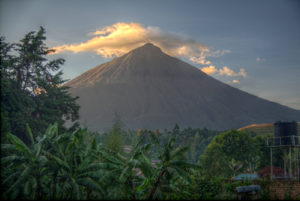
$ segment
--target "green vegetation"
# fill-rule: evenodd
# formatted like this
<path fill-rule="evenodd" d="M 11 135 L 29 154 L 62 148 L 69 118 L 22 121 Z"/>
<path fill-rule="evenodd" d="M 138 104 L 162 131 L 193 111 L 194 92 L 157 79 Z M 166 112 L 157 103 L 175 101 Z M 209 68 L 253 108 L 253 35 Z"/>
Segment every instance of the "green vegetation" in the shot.
<path fill-rule="evenodd" d="M 252 138 L 246 133 L 234 130 L 230 130 L 215 137 L 205 150 L 204 154 L 200 157 L 200 163 L 203 169 L 207 170 L 205 176 L 209 178 L 213 176 L 221 176 L 227 178 L 233 178 L 239 173 L 243 172 L 254 173 L 259 167 L 261 159 L 264 160 L 261 150 L 259 148 L 263 145 L 260 137 Z"/>
<path fill-rule="evenodd" d="M 93 133 L 93 135 L 97 140 L 100 143 L 104 142 L 108 144 L 113 144 L 114 147 L 120 147 L 120 145 L 116 146 L 116 143 L 121 144 L 120 139 L 123 139 L 123 145 L 131 147 L 130 146 L 139 140 L 144 139 L 146 143 L 151 143 L 150 132 L 156 135 L 160 143 L 166 144 L 170 138 L 175 137 L 175 146 L 189 147 L 186 154 L 187 159 L 191 162 L 196 163 L 203 152 L 205 148 L 211 141 L 214 137 L 220 133 L 220 131 L 203 129 L 186 128 L 182 130 L 176 124 L 172 130 L 166 130 L 162 131 L 156 130 L 152 131 L 148 130 L 140 130 L 136 131 L 132 130 L 127 130 L 127 131 L 120 129 L 120 125 L 124 124 L 120 121 L 120 117 L 116 116 L 115 123 L 112 130 L 106 133 Z M 153 146 L 152 150 L 156 149 Z"/>
<path fill-rule="evenodd" d="M 118 153 L 122 153 L 123 151 L 123 144 L 124 132 L 122 129 L 122 122 L 119 116 L 116 113 L 113 126 L 110 132 L 104 136 L 103 140 L 105 147 L 114 151 Z"/>
<path fill-rule="evenodd" d="M 130 199 L 236 199 L 235 187 L 242 185 L 250 185 L 250 181 L 237 181 L 229 180 L 229 177 L 206 177 L 213 171 L 212 167 L 218 163 L 214 162 L 207 169 L 203 169 L 201 165 L 189 162 L 187 158 L 187 146 L 176 146 L 175 138 L 170 138 L 165 144 L 160 142 L 154 131 L 144 131 L 141 135 L 149 137 L 150 143 L 145 142 L 147 138 L 139 138 L 130 151 L 116 151 L 109 149 L 106 143 L 98 143 L 86 129 L 78 129 L 72 132 L 59 133 L 57 123 L 48 127 L 43 134 L 36 137 L 27 124 L 26 131 L 30 142 L 27 146 L 19 137 L 9 133 L 5 136 L 7 143 L 1 144 L 1 173 L 2 199 Z M 234 131 L 223 133 L 216 137 L 207 148 L 204 153 L 205 156 L 210 148 L 217 142 L 222 142 L 228 140 L 228 136 L 238 135 L 232 138 L 242 139 L 246 137 L 244 133 Z M 239 156 L 235 152 L 234 160 L 243 161 Z"/>
<path fill-rule="evenodd" d="M 1 145 L 2 158 L 1 159 L 2 199 L 9 199 L 97 199 L 147 199 L 167 198 L 176 197 L 184 197 L 186 192 L 182 192 L 179 187 L 184 181 L 188 185 L 191 181 L 189 171 L 197 169 L 198 165 L 188 163 L 184 155 L 187 148 L 174 147 L 174 138 L 170 139 L 168 143 L 164 146 L 160 145 L 156 136 L 151 132 L 152 144 L 145 143 L 140 140 L 129 153 L 119 153 L 110 149 L 105 146 L 99 146 L 95 139 L 91 139 L 90 135 L 86 129 L 79 129 L 73 132 L 61 133 L 58 132 L 58 124 L 54 124 L 49 127 L 42 136 L 35 137 L 30 129 L 27 125 L 27 131 L 30 142 L 28 146 L 19 138 L 12 134 L 7 134 L 8 143 Z M 151 154 L 148 150 L 154 143 L 158 149 L 157 155 L 159 160 L 154 164 L 151 163 Z"/>

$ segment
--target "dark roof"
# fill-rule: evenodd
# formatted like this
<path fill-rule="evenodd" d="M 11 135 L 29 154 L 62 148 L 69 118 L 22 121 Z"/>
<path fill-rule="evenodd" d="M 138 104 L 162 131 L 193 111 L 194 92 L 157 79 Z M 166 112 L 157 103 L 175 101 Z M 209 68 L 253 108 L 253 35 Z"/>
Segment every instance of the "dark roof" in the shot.
<path fill-rule="evenodd" d="M 253 180 L 258 178 L 258 175 L 256 174 L 242 174 L 244 173 L 240 174 L 236 176 L 235 176 L 234 180 Z"/>

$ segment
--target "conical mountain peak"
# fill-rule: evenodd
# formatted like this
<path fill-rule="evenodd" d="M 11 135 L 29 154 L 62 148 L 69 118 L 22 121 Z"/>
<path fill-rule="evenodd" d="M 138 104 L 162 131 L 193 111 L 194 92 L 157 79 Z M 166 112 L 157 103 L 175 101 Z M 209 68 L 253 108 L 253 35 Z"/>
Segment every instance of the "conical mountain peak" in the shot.
<path fill-rule="evenodd" d="M 135 54 L 137 54 L 141 56 L 145 54 L 150 55 L 155 55 L 164 54 L 160 48 L 156 46 L 151 43 L 145 43 L 144 45 L 135 49 L 128 53 Z"/>
<path fill-rule="evenodd" d="M 95 67 L 70 81 L 65 85 L 73 88 L 90 86 L 103 83 L 128 83 L 138 81 L 136 80 L 144 81 L 149 79 L 153 81 L 155 79 L 167 79 L 171 82 L 176 82 L 183 79 L 187 79 L 191 80 L 196 79 L 213 79 L 197 68 L 165 53 L 158 47 L 150 43 L 145 43 L 144 45 L 133 50 L 124 55 L 113 60 Z"/>
<path fill-rule="evenodd" d="M 158 47 L 149 42 L 147 43 L 146 43 L 141 47 L 148 48 L 154 48 L 152 47 L 158 48 Z"/>
<path fill-rule="evenodd" d="M 300 120 L 300 111 L 293 110 L 284 106 L 257 97 L 225 84 L 207 75 L 197 68 L 176 58 L 170 56 L 162 52 L 160 48 L 150 43 L 147 43 L 142 46 L 131 51 L 126 54 L 111 61 L 100 65 L 86 72 L 67 83 L 66 85 L 71 87 L 70 91 L 72 95 L 79 96 L 78 102 L 80 106 L 80 121 L 85 123 L 92 131 L 97 131 L 111 128 L 114 113 L 118 113 L 127 127 L 131 129 L 157 129 L 172 128 L 176 122 L 182 127 L 192 127 L 196 128 L 203 127 L 222 130 L 236 128 L 251 124 L 267 122 L 272 122 L 280 120 Z"/>
<path fill-rule="evenodd" d="M 100 65 L 93 68 L 79 76 L 68 82 L 65 86 L 70 86 L 74 88 L 81 87 L 85 87 L 93 85 L 97 83 L 104 82 L 108 83 L 115 82 L 123 82 L 127 83 L 137 79 L 148 77 L 171 77 L 180 75 L 184 75 L 187 69 L 193 68 L 194 71 L 202 72 L 195 68 L 181 61 L 162 52 L 160 48 L 156 46 L 151 43 L 145 43 L 144 45 L 132 50 L 124 55 L 120 57 L 116 58 L 109 62 Z"/>
<path fill-rule="evenodd" d="M 142 49 L 153 50 L 157 50 L 161 51 L 160 48 L 149 42 L 147 43 L 146 43 L 142 46 L 138 48 Z"/>

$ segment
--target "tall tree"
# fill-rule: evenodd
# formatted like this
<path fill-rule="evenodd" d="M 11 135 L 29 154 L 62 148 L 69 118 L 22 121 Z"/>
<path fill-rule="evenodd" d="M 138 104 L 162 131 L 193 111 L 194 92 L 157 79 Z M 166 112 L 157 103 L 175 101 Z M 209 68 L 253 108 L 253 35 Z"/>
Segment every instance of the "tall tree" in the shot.
<path fill-rule="evenodd" d="M 64 124 L 66 120 L 75 121 L 78 117 L 79 106 L 75 102 L 78 97 L 72 97 L 68 91 L 68 87 L 62 85 L 66 80 L 62 80 L 62 72 L 60 69 L 66 60 L 60 58 L 48 61 L 48 55 L 56 50 L 46 48 L 45 41 L 45 29 L 41 27 L 37 32 L 29 32 L 19 43 L 11 44 L 4 42 L 4 37 L 1 37 L 0 44 L 1 49 L 0 53 L 1 59 L 1 114 L 6 120 L 6 128 L 20 137 L 29 143 L 29 140 L 25 133 L 25 126 L 27 122 L 37 136 L 47 129 L 49 123 L 58 122 L 59 129 L 64 130 Z"/>
<path fill-rule="evenodd" d="M 104 139 L 104 146 L 107 147 L 107 148 L 119 153 L 123 152 L 123 145 L 124 131 L 122 128 L 123 123 L 122 122 L 120 116 L 116 113 L 115 112 L 114 122 L 112 128 L 106 135 Z"/>
<path fill-rule="evenodd" d="M 253 160 L 257 155 L 257 149 L 256 144 L 252 138 L 246 133 L 233 130 L 229 130 L 229 131 L 222 133 L 214 138 L 209 145 L 208 145 L 200 159 L 200 163 L 207 177 L 218 176 L 232 177 L 237 173 L 248 169 L 250 165 L 252 165 Z"/>

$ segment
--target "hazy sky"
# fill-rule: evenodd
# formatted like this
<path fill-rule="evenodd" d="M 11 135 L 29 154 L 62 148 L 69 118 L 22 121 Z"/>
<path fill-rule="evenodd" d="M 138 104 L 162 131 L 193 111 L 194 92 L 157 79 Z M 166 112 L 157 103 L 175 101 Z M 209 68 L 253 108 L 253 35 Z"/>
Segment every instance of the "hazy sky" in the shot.
<path fill-rule="evenodd" d="M 89 69 L 124 53 L 146 42 L 151 42 L 159 46 L 170 55 L 178 57 L 195 66 L 219 80 L 260 97 L 292 107 L 300 110 L 300 1 L 281 0 L 263 1 L 191 1 L 167 1 L 73 1 L 55 1 L 31 0 L 23 1 L 1 0 L 0 5 L 0 34 L 6 37 L 7 42 L 18 42 L 28 31 L 37 31 L 40 25 L 46 29 L 47 43 L 48 47 L 56 47 L 59 53 L 49 57 L 52 58 L 61 57 L 67 59 L 63 69 L 65 79 L 72 79 Z"/>

